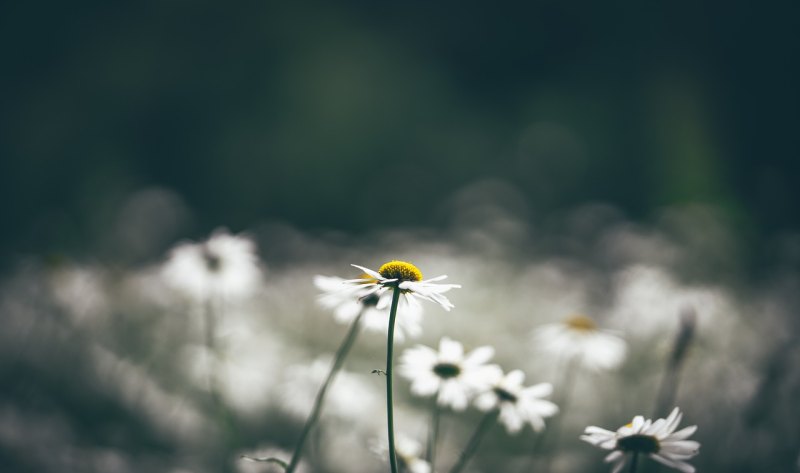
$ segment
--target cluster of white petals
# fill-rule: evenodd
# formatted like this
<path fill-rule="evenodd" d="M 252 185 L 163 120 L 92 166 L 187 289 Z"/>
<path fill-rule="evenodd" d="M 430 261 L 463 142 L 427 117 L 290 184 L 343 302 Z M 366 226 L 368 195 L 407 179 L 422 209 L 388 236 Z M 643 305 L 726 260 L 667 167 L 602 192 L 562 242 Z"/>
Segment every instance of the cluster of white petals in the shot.
<path fill-rule="evenodd" d="M 241 235 L 232 235 L 225 229 L 218 229 L 204 242 L 187 242 L 176 245 L 171 251 L 161 270 L 162 278 L 168 286 L 197 302 L 203 302 L 215 299 L 236 300 L 251 296 L 258 290 L 262 281 L 262 271 L 260 266 L 255 244 L 249 237 Z"/>
<path fill-rule="evenodd" d="M 684 473 L 694 473 L 696 469 L 685 461 L 697 455 L 700 447 L 699 441 L 687 440 L 697 429 L 697 425 L 691 426 L 675 431 L 683 416 L 676 406 L 667 418 L 660 418 L 654 421 L 640 416 L 634 417 L 631 423 L 625 425 L 614 431 L 607 430 L 596 426 L 587 427 L 581 439 L 600 448 L 613 451 L 605 457 L 605 461 L 613 464 L 612 473 L 617 473 L 621 472 L 631 454 L 644 454 L 665 465 L 676 469 Z"/>
<path fill-rule="evenodd" d="M 459 411 L 464 410 L 475 395 L 490 388 L 493 382 L 502 372 L 498 365 L 486 364 L 494 354 L 494 348 L 487 346 L 479 347 L 465 355 L 462 344 L 447 337 L 440 339 L 438 351 L 426 346 L 421 345 L 405 350 L 399 359 L 398 371 L 404 377 L 410 380 L 412 393 L 419 396 L 428 396 L 437 395 L 437 404 Z"/>
<path fill-rule="evenodd" d="M 581 366 L 593 371 L 611 370 L 618 367 L 625 359 L 627 348 L 625 341 L 615 334 L 598 328 L 590 318 L 583 316 L 573 316 L 561 322 L 542 325 L 533 331 L 531 338 L 533 347 L 537 350 L 549 356 L 570 361 L 574 360 Z"/>
<path fill-rule="evenodd" d="M 317 301 L 324 307 L 333 311 L 335 321 L 342 324 L 349 324 L 364 310 L 360 323 L 366 330 L 386 334 L 388 330 L 389 320 L 389 307 L 391 303 L 392 296 L 390 292 L 385 292 L 379 296 L 371 297 L 370 289 L 358 285 L 350 284 L 344 278 L 318 275 L 314 277 L 314 285 L 323 292 Z M 422 307 L 415 299 L 401 298 L 399 302 L 394 336 L 396 340 L 403 341 L 407 335 L 413 338 L 418 336 L 421 332 Z"/>
<path fill-rule="evenodd" d="M 543 398 L 550 395 L 553 389 L 551 383 L 541 383 L 527 387 L 522 386 L 526 374 L 519 370 L 514 370 L 503 376 L 499 376 L 492 385 L 491 389 L 478 396 L 475 400 L 475 406 L 484 411 L 499 409 L 499 419 L 504 425 L 509 433 L 518 433 L 527 422 L 536 432 L 544 430 L 545 424 L 544 419 L 555 415 L 559 410 L 556 404 Z"/>

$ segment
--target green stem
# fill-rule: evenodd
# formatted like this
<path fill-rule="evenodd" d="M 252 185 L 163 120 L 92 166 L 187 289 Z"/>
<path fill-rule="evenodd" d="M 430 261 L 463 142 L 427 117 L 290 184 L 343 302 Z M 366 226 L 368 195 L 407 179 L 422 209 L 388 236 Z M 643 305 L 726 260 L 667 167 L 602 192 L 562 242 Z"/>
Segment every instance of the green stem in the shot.
<path fill-rule="evenodd" d="M 290 462 L 286 469 L 286 473 L 292 473 L 297 467 L 308 435 L 318 420 L 321 413 L 323 402 L 327 391 L 330 385 L 339 371 L 346 357 L 354 343 L 359 331 L 360 325 L 360 321 L 365 311 L 362 307 L 362 309 L 350 325 L 349 329 L 337 351 L 330 370 L 325 380 L 317 393 L 311 413 L 307 419 Z"/>
<path fill-rule="evenodd" d="M 574 385 L 580 365 L 580 357 L 573 357 L 566 361 L 566 366 L 561 371 L 563 375 L 561 381 L 556 385 L 557 393 L 557 397 L 553 401 L 559 408 L 560 414 L 553 418 L 549 424 L 549 428 L 544 433 L 539 436 L 540 440 L 538 447 L 547 448 L 546 444 L 550 445 L 544 456 L 542 468 L 543 472 L 549 472 L 552 461 L 556 455 L 561 434 L 561 429 L 564 419 L 564 413 L 568 411 L 567 406 L 569 403 Z"/>
<path fill-rule="evenodd" d="M 629 473 L 635 473 L 637 467 L 638 457 L 638 452 L 633 452 L 629 470 Z"/>
<path fill-rule="evenodd" d="M 399 287 L 395 286 L 393 289 L 393 294 L 389 320 L 387 346 L 386 379 L 387 419 L 388 431 L 389 459 L 392 473 L 398 473 L 397 459 L 396 457 L 394 431 L 393 406 L 392 371 L 393 363 L 393 345 L 394 331 L 400 292 Z"/>
<path fill-rule="evenodd" d="M 439 432 L 440 417 L 441 411 L 438 404 L 438 390 L 433 399 L 430 430 L 429 434 L 426 456 L 426 459 L 431 466 L 431 470 L 435 471 L 434 465 L 435 461 L 435 455 Z"/>
<path fill-rule="evenodd" d="M 478 447 L 484 436 L 494 424 L 500 412 L 499 408 L 491 411 L 486 414 L 481 421 L 466 446 L 454 467 L 451 469 L 450 473 L 459 473 L 466 465 L 477 450 Z"/>

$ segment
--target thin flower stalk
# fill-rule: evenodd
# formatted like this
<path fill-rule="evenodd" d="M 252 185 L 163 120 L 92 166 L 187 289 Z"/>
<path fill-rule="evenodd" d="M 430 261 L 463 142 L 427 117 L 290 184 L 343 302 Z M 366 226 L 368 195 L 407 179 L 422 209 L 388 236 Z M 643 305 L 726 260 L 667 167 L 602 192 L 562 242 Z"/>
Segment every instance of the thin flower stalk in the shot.
<path fill-rule="evenodd" d="M 485 435 L 495 423 L 500 413 L 500 409 L 494 409 L 486 414 L 482 419 L 460 456 L 457 462 L 450 471 L 450 473 L 458 473 L 462 471 L 472 457 L 473 457 Z"/>
<path fill-rule="evenodd" d="M 329 387 L 342 367 L 343 363 L 355 341 L 359 332 L 361 319 L 365 311 L 363 308 L 350 325 L 346 335 L 336 353 L 329 372 L 318 392 L 311 411 L 302 430 L 290 462 L 286 468 L 286 473 L 293 473 L 297 467 L 300 461 L 305 443 L 309 434 L 318 421 L 321 414 L 322 408 L 327 391 Z"/>
<path fill-rule="evenodd" d="M 392 301 L 390 311 L 390 318 L 389 322 L 387 343 L 386 378 L 387 418 L 389 458 L 392 473 L 398 473 L 397 458 L 396 454 L 394 430 L 393 403 L 393 359 L 394 331 L 400 292 L 400 288 L 396 287 L 393 290 Z"/>

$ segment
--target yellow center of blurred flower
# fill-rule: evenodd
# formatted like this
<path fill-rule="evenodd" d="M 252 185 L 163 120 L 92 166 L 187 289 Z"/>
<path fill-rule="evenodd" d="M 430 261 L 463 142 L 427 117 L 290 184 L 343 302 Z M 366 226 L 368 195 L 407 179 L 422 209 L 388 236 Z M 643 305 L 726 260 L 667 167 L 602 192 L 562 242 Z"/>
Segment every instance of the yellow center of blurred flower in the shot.
<path fill-rule="evenodd" d="M 577 331 L 590 332 L 595 331 L 597 327 L 594 321 L 590 318 L 586 316 L 582 315 L 574 315 L 566 319 L 564 323 L 570 328 Z"/>
<path fill-rule="evenodd" d="M 417 267 L 410 263 L 396 260 L 385 263 L 379 268 L 378 273 L 385 278 L 390 279 L 396 279 L 400 282 L 407 281 L 412 281 L 414 282 L 422 280 L 422 273 Z"/>

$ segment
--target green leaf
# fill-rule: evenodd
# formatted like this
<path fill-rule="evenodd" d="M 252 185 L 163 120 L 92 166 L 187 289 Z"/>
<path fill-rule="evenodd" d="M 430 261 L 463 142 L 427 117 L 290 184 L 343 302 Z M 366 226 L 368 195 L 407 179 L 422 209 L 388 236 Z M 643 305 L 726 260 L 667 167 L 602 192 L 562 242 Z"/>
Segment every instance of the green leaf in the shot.
<path fill-rule="evenodd" d="M 288 468 L 288 464 L 284 461 L 277 458 L 271 457 L 260 458 L 252 457 L 245 455 L 241 455 L 241 458 L 249 461 L 256 462 L 261 462 L 277 464 L 285 470 Z"/>

